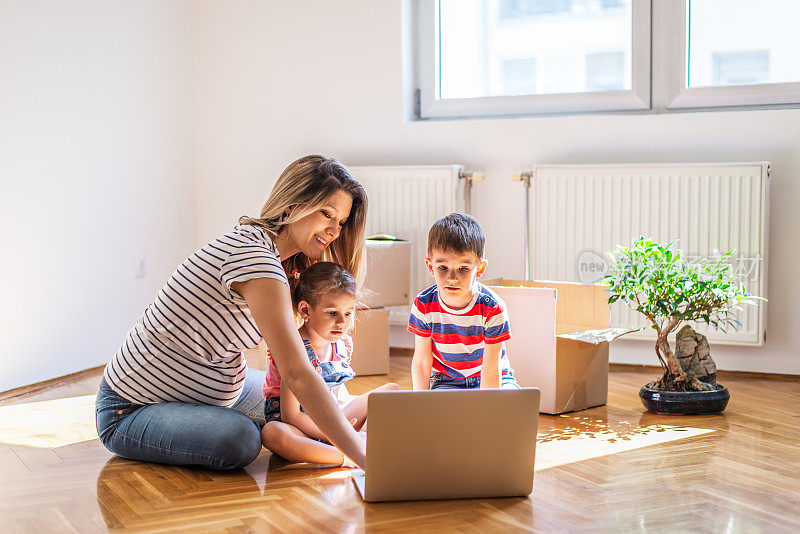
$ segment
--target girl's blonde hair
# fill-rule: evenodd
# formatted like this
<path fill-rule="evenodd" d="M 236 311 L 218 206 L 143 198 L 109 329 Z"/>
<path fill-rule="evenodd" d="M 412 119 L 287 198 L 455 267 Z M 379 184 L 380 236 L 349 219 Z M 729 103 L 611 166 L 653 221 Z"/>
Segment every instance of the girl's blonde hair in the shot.
<path fill-rule="evenodd" d="M 262 227 L 275 240 L 284 227 L 322 208 L 334 193 L 341 190 L 352 197 L 351 211 L 341 230 L 340 236 L 327 247 L 322 259 L 340 264 L 361 281 L 364 259 L 364 233 L 368 200 L 365 190 L 350 174 L 346 167 L 335 159 L 316 155 L 309 155 L 294 161 L 281 174 L 261 210 L 259 218 L 241 217 L 239 223 Z M 281 262 L 288 277 L 294 271 L 302 272 L 315 262 L 300 252 Z"/>

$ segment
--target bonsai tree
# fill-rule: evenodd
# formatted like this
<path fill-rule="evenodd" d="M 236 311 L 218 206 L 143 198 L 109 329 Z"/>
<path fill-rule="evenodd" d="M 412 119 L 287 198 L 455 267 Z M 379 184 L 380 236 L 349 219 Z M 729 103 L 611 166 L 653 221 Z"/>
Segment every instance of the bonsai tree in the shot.
<path fill-rule="evenodd" d="M 657 334 L 655 352 L 664 370 L 662 378 L 648 384 L 648 388 L 666 391 L 698 391 L 715 389 L 713 385 L 702 381 L 689 369 L 684 369 L 670 347 L 668 336 L 684 321 L 701 321 L 724 332 L 728 328 L 738 329 L 741 325 L 734 313 L 742 310 L 741 304 L 756 305 L 755 299 L 766 300 L 749 294 L 734 274 L 729 259 L 733 251 L 695 262 L 688 263 L 679 251 L 671 251 L 673 243 L 663 245 L 641 236 L 630 248 L 620 247 L 609 253 L 613 263 L 611 273 L 603 279 L 610 289 L 609 304 L 621 300 L 645 317 Z"/>

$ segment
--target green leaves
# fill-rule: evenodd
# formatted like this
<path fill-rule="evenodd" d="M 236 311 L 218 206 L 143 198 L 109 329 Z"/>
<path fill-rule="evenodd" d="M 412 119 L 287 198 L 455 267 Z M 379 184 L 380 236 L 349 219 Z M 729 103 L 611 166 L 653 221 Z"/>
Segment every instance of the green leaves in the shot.
<path fill-rule="evenodd" d="M 645 316 L 659 333 L 664 324 L 676 318 L 682 321 L 701 321 L 724 331 L 726 326 L 737 328 L 742 325 L 731 312 L 742 310 L 740 304 L 758 305 L 754 300 L 766 300 L 750 295 L 732 271 L 730 260 L 733 250 L 720 254 L 716 251 L 711 259 L 702 259 L 690 262 L 685 259 L 681 252 L 671 250 L 674 242 L 664 245 L 642 236 L 632 242 L 630 247 L 619 247 L 608 254 L 612 261 L 612 272 L 604 278 L 604 283 L 609 286 L 609 303 L 622 301 Z"/>

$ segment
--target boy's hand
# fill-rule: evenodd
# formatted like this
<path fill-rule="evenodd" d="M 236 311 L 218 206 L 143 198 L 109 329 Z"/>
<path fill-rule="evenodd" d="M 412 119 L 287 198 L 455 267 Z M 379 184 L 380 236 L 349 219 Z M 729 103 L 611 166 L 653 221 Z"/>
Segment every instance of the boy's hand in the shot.
<path fill-rule="evenodd" d="M 502 347 L 502 342 L 495 344 L 485 344 L 481 370 L 481 389 L 499 388 L 501 375 L 500 366 L 500 355 Z"/>
<path fill-rule="evenodd" d="M 432 342 L 431 338 L 415 335 L 415 349 L 411 365 L 413 390 L 422 390 L 429 389 L 430 385 L 432 362 Z"/>

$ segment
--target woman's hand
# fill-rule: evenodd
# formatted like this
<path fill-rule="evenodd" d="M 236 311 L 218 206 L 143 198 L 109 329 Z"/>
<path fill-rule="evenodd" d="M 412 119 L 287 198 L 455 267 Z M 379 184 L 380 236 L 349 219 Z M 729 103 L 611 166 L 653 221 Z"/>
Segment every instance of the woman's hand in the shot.
<path fill-rule="evenodd" d="M 356 464 L 363 468 L 366 461 L 366 446 L 364 441 L 355 431 L 343 414 L 324 381 L 314 370 L 309 361 L 295 322 L 288 287 L 278 279 L 258 278 L 232 284 L 231 288 L 244 298 L 263 337 L 281 373 L 281 377 L 314 422 L 330 441 Z"/>

